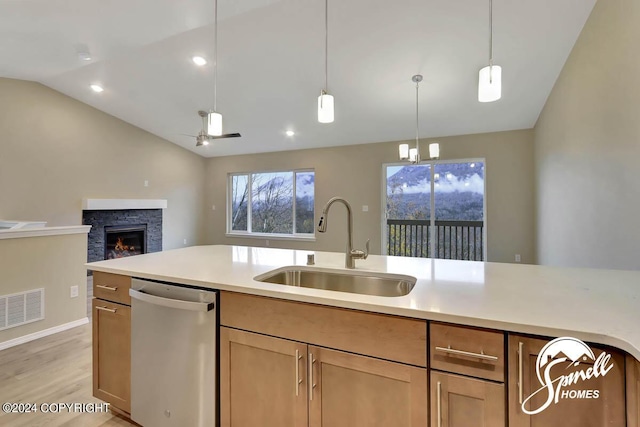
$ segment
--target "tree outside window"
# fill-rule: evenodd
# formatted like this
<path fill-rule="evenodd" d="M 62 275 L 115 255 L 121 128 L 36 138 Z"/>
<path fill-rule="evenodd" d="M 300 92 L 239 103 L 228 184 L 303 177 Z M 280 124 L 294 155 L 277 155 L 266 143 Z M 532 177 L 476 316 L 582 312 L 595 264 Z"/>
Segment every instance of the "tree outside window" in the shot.
<path fill-rule="evenodd" d="M 229 184 L 229 206 L 228 229 L 230 233 L 247 234 L 290 235 L 308 235 L 314 233 L 314 171 L 305 170 L 301 171 L 267 172 L 235 174 L 230 175 Z"/>

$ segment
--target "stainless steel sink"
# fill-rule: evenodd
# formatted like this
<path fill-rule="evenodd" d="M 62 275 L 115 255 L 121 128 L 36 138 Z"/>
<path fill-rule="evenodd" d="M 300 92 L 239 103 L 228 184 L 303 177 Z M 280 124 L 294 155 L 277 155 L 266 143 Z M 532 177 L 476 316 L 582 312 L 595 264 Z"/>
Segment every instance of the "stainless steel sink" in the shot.
<path fill-rule="evenodd" d="M 416 281 L 415 277 L 401 275 L 378 273 L 334 270 L 295 266 L 280 268 L 255 277 L 256 281 L 292 286 L 361 294 L 378 296 L 395 297 L 407 295 L 414 288 Z"/>

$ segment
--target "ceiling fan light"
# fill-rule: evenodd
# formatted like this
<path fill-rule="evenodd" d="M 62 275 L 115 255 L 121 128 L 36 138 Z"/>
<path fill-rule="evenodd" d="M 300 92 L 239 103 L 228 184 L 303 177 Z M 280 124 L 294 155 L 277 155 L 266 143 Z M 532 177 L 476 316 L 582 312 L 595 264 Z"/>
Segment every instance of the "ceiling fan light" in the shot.
<path fill-rule="evenodd" d="M 400 144 L 399 147 L 399 158 L 401 161 L 405 161 L 409 159 L 409 144 Z"/>
<path fill-rule="evenodd" d="M 479 73 L 478 98 L 479 102 L 493 102 L 499 100 L 501 97 L 501 81 L 502 71 L 500 66 L 495 65 L 482 68 Z"/>
<path fill-rule="evenodd" d="M 208 114 L 207 127 L 207 135 L 218 136 L 222 135 L 222 114 L 215 112 L 211 112 Z"/>
<path fill-rule="evenodd" d="M 435 160 L 433 159 L 438 159 L 440 156 L 440 150 L 439 143 L 433 143 L 429 144 L 429 151 L 430 159 Z"/>
<path fill-rule="evenodd" d="M 318 97 L 318 121 L 321 123 L 332 123 L 334 120 L 334 97 L 331 95 L 323 93 Z"/>

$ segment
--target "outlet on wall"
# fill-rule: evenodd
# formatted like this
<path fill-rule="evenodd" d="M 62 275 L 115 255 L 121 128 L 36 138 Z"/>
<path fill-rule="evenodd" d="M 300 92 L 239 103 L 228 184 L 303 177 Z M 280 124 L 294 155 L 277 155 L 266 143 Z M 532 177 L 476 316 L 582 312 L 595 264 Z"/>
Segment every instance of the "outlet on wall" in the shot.
<path fill-rule="evenodd" d="M 71 298 L 75 298 L 78 297 L 79 289 L 77 285 L 75 285 L 70 287 L 70 296 Z"/>
<path fill-rule="evenodd" d="M 187 241 L 186 237 L 183 241 L 183 244 L 186 245 L 187 245 Z"/>
<path fill-rule="evenodd" d="M 364 212 L 368 212 L 369 210 L 369 206 L 367 205 L 363 205 L 362 207 L 362 211 Z"/>
<path fill-rule="evenodd" d="M 519 254 L 515 254 L 515 262 L 519 263 L 520 261 L 521 263 L 521 255 Z"/>
<path fill-rule="evenodd" d="M 149 186 L 149 182 L 148 180 L 144 180 L 144 187 L 148 187 Z"/>

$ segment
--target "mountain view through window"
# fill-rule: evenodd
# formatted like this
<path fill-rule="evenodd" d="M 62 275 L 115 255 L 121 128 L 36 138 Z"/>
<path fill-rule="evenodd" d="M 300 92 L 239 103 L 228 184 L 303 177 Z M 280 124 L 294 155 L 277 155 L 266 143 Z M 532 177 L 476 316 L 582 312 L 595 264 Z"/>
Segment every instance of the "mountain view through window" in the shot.
<path fill-rule="evenodd" d="M 387 254 L 394 255 L 462 259 L 483 259 L 484 193 L 484 162 L 473 162 L 420 164 L 416 165 L 386 166 Z M 432 218 L 432 203 L 434 214 Z"/>

